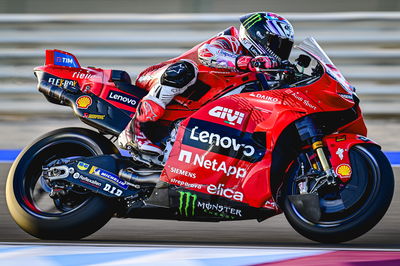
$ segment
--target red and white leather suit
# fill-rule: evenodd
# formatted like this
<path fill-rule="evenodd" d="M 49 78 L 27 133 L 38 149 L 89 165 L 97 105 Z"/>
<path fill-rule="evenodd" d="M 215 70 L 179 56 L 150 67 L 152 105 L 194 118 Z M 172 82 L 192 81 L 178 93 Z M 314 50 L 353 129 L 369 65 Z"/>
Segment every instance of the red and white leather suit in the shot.
<path fill-rule="evenodd" d="M 134 125 L 128 125 L 126 129 L 122 132 L 119 138 L 119 145 L 125 148 L 134 137 L 134 142 L 139 150 L 156 154 L 163 154 L 158 146 L 154 144 L 140 131 L 140 122 L 156 121 L 162 117 L 166 107 L 172 100 L 176 96 L 184 92 L 185 90 L 196 82 L 199 67 L 203 68 L 210 68 L 210 70 L 221 69 L 225 69 L 232 72 L 249 71 L 257 71 L 258 67 L 266 69 L 276 67 L 278 64 L 274 58 L 266 56 L 258 56 L 254 57 L 249 54 L 239 40 L 239 32 L 235 27 L 231 27 L 218 35 L 196 46 L 187 52 L 178 57 L 148 68 L 143 71 L 138 77 L 136 81 L 136 85 L 149 91 L 149 92 L 142 100 L 137 110 L 134 121 Z"/>

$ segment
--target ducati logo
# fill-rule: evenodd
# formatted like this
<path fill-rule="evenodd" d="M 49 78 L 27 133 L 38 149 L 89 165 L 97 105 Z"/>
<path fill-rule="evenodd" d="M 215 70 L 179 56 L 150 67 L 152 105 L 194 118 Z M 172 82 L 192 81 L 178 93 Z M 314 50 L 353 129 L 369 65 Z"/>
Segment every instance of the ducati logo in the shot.
<path fill-rule="evenodd" d="M 224 122 L 231 125 L 241 124 L 245 115 L 245 114 L 238 111 L 235 111 L 231 109 L 219 106 L 216 106 L 210 110 L 208 114 L 213 117 L 215 117 L 220 118 L 225 120 Z"/>

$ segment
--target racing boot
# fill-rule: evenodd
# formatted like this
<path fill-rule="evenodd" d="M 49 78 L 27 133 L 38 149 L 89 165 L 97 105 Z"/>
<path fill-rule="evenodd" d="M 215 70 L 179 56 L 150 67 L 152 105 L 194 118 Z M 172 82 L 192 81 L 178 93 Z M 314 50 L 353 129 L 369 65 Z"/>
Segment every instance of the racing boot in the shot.
<path fill-rule="evenodd" d="M 162 116 L 164 112 L 164 108 L 159 105 L 153 101 L 146 99 L 142 100 L 137 109 L 137 112 L 134 117 L 124 130 L 121 133 L 118 138 L 118 144 L 121 148 L 126 149 L 132 148 L 146 154 L 157 155 L 162 155 L 163 153 L 160 147 L 151 142 L 141 130 L 140 125 L 141 122 L 156 121 Z"/>

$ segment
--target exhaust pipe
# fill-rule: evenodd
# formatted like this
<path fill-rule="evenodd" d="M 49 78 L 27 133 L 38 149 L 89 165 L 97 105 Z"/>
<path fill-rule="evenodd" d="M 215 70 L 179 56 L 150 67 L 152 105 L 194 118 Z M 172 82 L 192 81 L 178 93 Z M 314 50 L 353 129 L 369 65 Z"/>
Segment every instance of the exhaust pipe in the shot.
<path fill-rule="evenodd" d="M 144 176 L 140 176 L 135 173 L 131 172 L 133 171 L 128 171 L 124 169 L 121 169 L 119 172 L 119 177 L 124 180 L 128 182 L 137 183 L 152 183 L 156 184 L 159 180 L 160 174 L 153 174 Z"/>
<path fill-rule="evenodd" d="M 38 85 L 38 90 L 46 96 L 59 101 L 60 103 L 64 104 L 69 101 L 68 100 L 65 94 L 66 93 L 64 89 L 53 85 L 53 84 L 46 82 L 48 81 L 42 80 Z"/>

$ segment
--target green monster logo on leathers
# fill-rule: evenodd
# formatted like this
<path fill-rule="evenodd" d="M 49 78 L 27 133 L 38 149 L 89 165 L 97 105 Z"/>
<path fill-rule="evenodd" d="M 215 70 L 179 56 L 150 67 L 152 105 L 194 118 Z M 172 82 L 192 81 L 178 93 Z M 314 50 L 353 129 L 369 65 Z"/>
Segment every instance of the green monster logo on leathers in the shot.
<path fill-rule="evenodd" d="M 191 207 L 191 215 L 194 216 L 195 212 L 196 205 L 197 199 L 197 195 L 189 192 L 185 192 L 179 191 L 180 195 L 179 200 L 179 213 L 182 215 L 189 216 L 189 210 Z"/>

